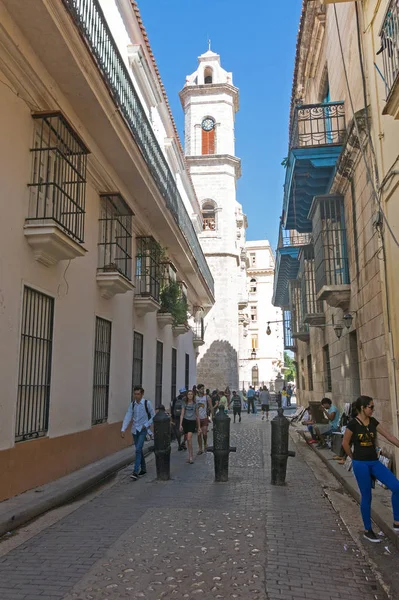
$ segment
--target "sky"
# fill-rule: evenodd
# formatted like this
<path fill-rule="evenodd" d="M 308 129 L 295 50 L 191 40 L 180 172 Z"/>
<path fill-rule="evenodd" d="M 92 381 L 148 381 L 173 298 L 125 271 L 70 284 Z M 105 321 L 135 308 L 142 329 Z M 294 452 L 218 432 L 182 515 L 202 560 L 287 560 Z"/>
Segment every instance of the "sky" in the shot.
<path fill-rule="evenodd" d="M 233 84 L 240 89 L 240 109 L 236 116 L 235 130 L 236 154 L 242 160 L 242 174 L 237 186 L 237 198 L 248 217 L 247 240 L 268 239 L 275 250 L 277 244 L 279 219 L 282 208 L 282 196 L 285 171 L 280 162 L 287 156 L 288 138 L 288 121 L 296 43 L 302 0 L 291 0 L 283 6 L 280 2 L 269 0 L 161 0 L 138 0 L 139 7 L 169 100 L 182 142 L 184 142 L 184 116 L 178 94 L 184 85 L 186 76 L 194 72 L 198 64 L 198 56 L 207 51 L 209 38 L 212 50 L 220 54 L 222 67 L 233 74 Z"/>

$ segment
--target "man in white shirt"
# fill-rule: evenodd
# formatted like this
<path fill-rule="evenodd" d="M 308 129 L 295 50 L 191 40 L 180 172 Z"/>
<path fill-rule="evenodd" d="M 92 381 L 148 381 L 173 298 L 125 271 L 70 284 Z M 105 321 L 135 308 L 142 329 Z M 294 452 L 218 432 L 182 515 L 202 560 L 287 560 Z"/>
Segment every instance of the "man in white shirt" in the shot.
<path fill-rule="evenodd" d="M 139 476 L 146 475 L 146 465 L 143 450 L 143 446 L 148 432 L 153 423 L 153 419 L 155 414 L 150 401 L 144 399 L 144 389 L 140 386 L 134 386 L 134 399 L 131 403 L 128 409 L 123 422 L 121 432 L 121 437 L 124 438 L 126 429 L 132 421 L 132 433 L 136 451 L 134 470 L 130 478 L 136 481 Z"/>

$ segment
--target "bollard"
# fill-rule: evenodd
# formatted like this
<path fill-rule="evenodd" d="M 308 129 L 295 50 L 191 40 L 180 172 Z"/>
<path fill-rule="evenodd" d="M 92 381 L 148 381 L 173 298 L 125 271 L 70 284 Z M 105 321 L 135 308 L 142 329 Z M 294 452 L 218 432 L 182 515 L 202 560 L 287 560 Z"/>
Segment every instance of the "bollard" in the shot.
<path fill-rule="evenodd" d="M 170 418 L 165 412 L 165 407 L 161 406 L 158 411 L 153 420 L 154 428 L 154 450 L 156 461 L 157 480 L 166 481 L 170 479 L 170 466 L 171 444 L 171 429 Z"/>
<path fill-rule="evenodd" d="M 230 418 L 226 415 L 223 407 L 220 407 L 218 412 L 213 421 L 213 446 L 207 448 L 207 452 L 213 452 L 214 456 L 215 480 L 217 482 L 227 482 L 228 479 L 229 452 L 236 452 L 236 447 L 230 447 Z"/>
<path fill-rule="evenodd" d="M 295 457 L 295 452 L 288 450 L 289 440 L 289 422 L 284 416 L 284 409 L 280 408 L 277 410 L 278 414 L 271 422 L 271 484 L 281 486 L 285 484 L 287 463 L 288 457 Z"/>

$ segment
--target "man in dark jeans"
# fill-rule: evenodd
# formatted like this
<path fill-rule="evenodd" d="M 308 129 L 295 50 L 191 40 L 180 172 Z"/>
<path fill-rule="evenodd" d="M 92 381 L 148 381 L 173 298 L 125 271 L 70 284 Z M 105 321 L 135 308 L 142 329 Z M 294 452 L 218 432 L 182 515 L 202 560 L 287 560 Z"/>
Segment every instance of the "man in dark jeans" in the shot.
<path fill-rule="evenodd" d="M 248 415 L 249 414 L 250 414 L 252 408 L 252 412 L 254 415 L 255 411 L 255 389 L 251 386 L 250 386 L 247 393 Z"/>
<path fill-rule="evenodd" d="M 175 434 L 178 444 L 178 451 L 186 450 L 185 440 L 183 438 L 183 443 L 181 443 L 181 439 L 182 435 L 180 428 L 180 419 L 183 407 L 185 403 L 187 393 L 186 388 L 182 388 L 179 390 L 179 394 L 173 401 L 171 407 L 171 413 L 173 426 Z"/>

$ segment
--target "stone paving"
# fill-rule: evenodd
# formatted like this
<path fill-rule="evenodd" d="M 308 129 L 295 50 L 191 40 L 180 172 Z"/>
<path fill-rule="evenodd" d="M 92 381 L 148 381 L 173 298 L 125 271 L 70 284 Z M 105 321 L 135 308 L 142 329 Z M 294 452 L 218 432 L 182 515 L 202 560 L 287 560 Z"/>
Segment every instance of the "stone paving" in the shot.
<path fill-rule="evenodd" d="M 232 598 L 260 600 L 382 600 L 385 596 L 348 532 L 328 501 L 310 469 L 300 456 L 290 459 L 287 477 L 288 485 L 282 488 L 270 486 L 270 425 L 257 417 L 245 415 L 241 424 L 232 425 L 232 445 L 237 445 L 237 453 L 231 455 L 229 483 L 213 483 L 213 456 L 207 455 L 197 456 L 194 465 L 187 465 L 185 453 L 172 452 L 172 481 L 156 483 L 154 462 L 150 463 L 147 476 L 134 483 L 129 480 L 129 472 L 114 485 L 75 511 L 0 558 L 0 600 L 118 600 L 123 598 L 153 600 L 180 598 L 194 599 L 200 596 L 205 600 Z"/>

